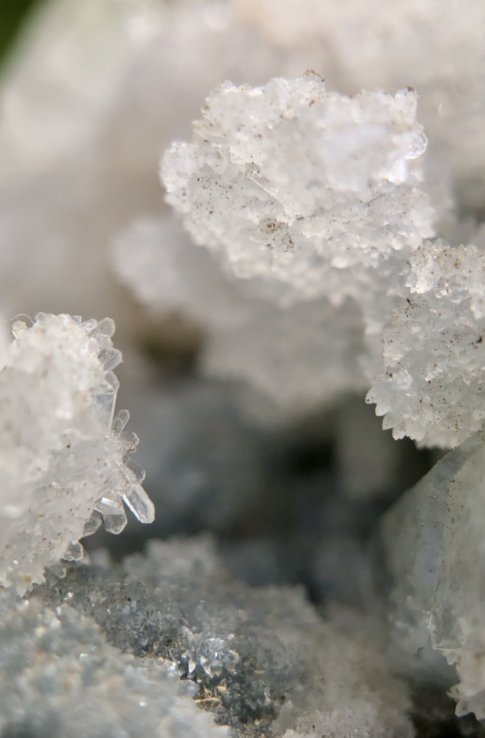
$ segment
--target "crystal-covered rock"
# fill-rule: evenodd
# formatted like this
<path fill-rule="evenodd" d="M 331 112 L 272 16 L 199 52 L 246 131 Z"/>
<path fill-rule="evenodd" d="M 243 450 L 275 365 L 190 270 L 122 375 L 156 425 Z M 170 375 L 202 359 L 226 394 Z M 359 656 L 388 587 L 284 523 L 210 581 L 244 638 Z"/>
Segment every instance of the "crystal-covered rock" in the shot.
<path fill-rule="evenodd" d="M 132 655 L 122 653 L 107 642 L 101 628 L 91 619 L 80 614 L 66 604 L 51 610 L 37 598 L 21 601 L 10 592 L 2 591 L 0 595 L 0 731 L 3 736 L 28 736 L 56 738 L 117 738 L 122 735 L 128 738 L 215 738 L 227 735 L 227 730 L 214 725 L 212 719 L 197 708 L 192 699 L 197 690 L 191 682 L 180 682 L 172 663 L 162 659 L 138 659 Z"/>
<path fill-rule="evenodd" d="M 139 554 L 126 558 L 121 567 L 96 568 L 82 565 L 72 569 L 62 581 L 37 589 L 36 594 L 54 608 L 64 602 L 94 619 L 103 628 L 110 643 L 147 661 L 160 657 L 171 660 L 183 677 L 200 685 L 199 704 L 214 713 L 216 722 L 230 725 L 241 736 L 283 735 L 288 729 L 308 734 L 331 729 L 343 736 L 349 730 L 362 730 L 363 736 L 413 736 L 413 731 L 406 714 L 409 704 L 404 685 L 389 674 L 383 657 L 380 636 L 366 618 L 339 610 L 329 622 L 322 621 L 314 609 L 305 601 L 301 590 L 276 587 L 253 589 L 229 578 L 221 569 L 209 540 L 198 541 L 150 542 L 146 557 Z"/>
<path fill-rule="evenodd" d="M 15 585 L 20 594 L 44 579 L 44 568 L 55 565 L 63 555 L 68 560 L 79 560 L 84 552 L 78 538 L 94 533 L 103 516 L 112 532 L 120 532 L 126 521 L 123 509 L 123 499 L 141 522 L 152 522 L 154 507 L 139 483 L 142 475 L 134 470 L 127 457 L 136 447 L 130 436 L 127 443 L 119 418 L 112 420 L 119 382 L 111 370 L 121 361 L 121 353 L 112 348 L 113 320 L 81 322 L 79 317 L 38 314 L 31 328 L 19 320 L 13 325 L 14 341 L 10 347 L 6 366 L 0 374 L 1 417 L 0 422 L 0 581 L 3 586 Z M 111 523 L 113 507 L 122 520 L 115 530 Z M 126 423 L 126 410 L 122 417 Z"/>

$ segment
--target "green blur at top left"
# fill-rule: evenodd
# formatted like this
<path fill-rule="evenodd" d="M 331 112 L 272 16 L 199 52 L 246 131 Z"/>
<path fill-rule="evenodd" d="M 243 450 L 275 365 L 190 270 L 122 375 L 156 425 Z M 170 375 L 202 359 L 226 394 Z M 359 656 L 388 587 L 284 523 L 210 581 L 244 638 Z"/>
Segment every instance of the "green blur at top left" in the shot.
<path fill-rule="evenodd" d="M 14 42 L 24 22 L 31 11 L 46 0 L 0 0 L 0 65 L 2 64 L 6 56 L 11 49 Z"/>

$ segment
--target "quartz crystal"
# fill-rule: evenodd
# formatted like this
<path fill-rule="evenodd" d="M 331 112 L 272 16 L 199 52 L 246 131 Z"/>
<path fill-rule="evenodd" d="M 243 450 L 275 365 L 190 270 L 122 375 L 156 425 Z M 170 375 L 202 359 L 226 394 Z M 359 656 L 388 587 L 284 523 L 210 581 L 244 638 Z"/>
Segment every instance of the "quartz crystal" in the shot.
<path fill-rule="evenodd" d="M 176 533 L 188 534 L 202 530 L 212 530 L 222 534 L 237 528 L 249 511 L 257 509 L 270 497 L 278 500 L 287 481 L 283 476 L 279 455 L 275 450 L 278 440 L 274 409 L 266 398 L 244 386 L 198 379 L 189 379 L 176 388 L 172 386 L 162 391 L 147 391 L 133 403 L 133 422 L 143 440 L 139 452 L 139 460 L 147 474 L 145 488 L 159 512 L 153 524 L 147 527 L 131 521 L 125 534 L 118 539 L 103 536 L 103 545 L 123 549 L 131 530 L 141 539 L 156 537 L 165 538 Z"/>
<path fill-rule="evenodd" d="M 19 320 L 12 326 L 15 339 L 11 345 L 5 367 L 0 375 L 0 390 L 2 410 L 0 426 L 1 451 L 0 456 L 1 499 L 0 518 L 0 581 L 3 586 L 14 585 L 21 594 L 44 578 L 44 568 L 57 564 L 59 559 L 78 560 L 84 554 L 78 538 L 94 533 L 103 520 L 110 532 L 119 533 L 126 524 L 125 503 L 142 522 L 152 522 L 154 514 L 153 506 L 140 484 L 145 474 L 129 456 L 139 442 L 135 434 L 123 431 L 130 415 L 125 410 L 113 417 L 119 383 L 112 370 L 121 362 L 121 353 L 112 346 L 114 323 L 110 319 L 82 321 L 79 317 L 38 314 L 31 328 Z"/>
<path fill-rule="evenodd" d="M 456 665 L 459 682 L 451 691 L 457 702 L 457 714 L 473 711 L 478 719 L 485 719 L 485 682 L 483 660 L 484 645 L 483 596 L 484 581 L 483 570 L 484 546 L 483 542 L 485 454 L 485 436 L 481 430 L 462 445 L 448 454 L 409 492 L 392 508 L 383 521 L 381 535 L 392 581 L 391 597 L 393 604 L 391 639 L 391 653 L 397 668 L 422 680 L 450 686 L 457 679 L 452 665 Z"/>
<path fill-rule="evenodd" d="M 231 734 L 236 738 L 412 738 L 450 734 L 436 717 L 431 692 L 485 722 L 484 523 L 485 444 L 485 287 L 484 2 L 468 0 L 44 0 L 2 70 L 0 109 L 0 738 L 197 738 Z M 127 522 L 126 506 L 142 523 L 152 522 L 155 508 L 141 486 L 145 473 L 129 457 L 139 439 L 126 430 L 127 410 L 114 415 L 118 382 L 113 372 L 122 356 L 112 345 L 113 321 L 72 318 L 69 314 L 114 315 L 127 364 L 122 381 L 143 437 L 150 492 L 160 514 L 158 527 L 137 526 L 118 539 L 102 532 L 119 533 Z M 168 324 L 193 337 L 182 378 L 166 355 Z M 219 537 L 152 541 L 141 554 L 146 529 L 159 538 L 205 530 Z M 11 343 L 2 331 L 15 313 L 40 311 L 30 327 L 16 316 Z M 438 454 L 415 446 L 453 448 L 411 491 Z M 459 719 L 455 734 L 479 736 L 485 728 Z M 156 162 L 165 148 L 160 170 L 167 202 L 163 206 Z M 80 539 L 94 533 L 85 563 Z"/>
<path fill-rule="evenodd" d="M 44 606 L 39 599 L 21 600 L 4 590 L 0 595 L 0 730 L 2 736 L 32 736 L 50 738 L 118 738 L 122 736 L 129 738 L 215 738 L 227 735 L 227 729 L 215 726 L 209 716 L 198 709 L 191 698 L 197 690 L 192 683 L 179 681 L 172 663 L 161 659 L 138 659 L 108 644 L 99 626 L 67 605 L 63 605 L 53 610 Z"/>

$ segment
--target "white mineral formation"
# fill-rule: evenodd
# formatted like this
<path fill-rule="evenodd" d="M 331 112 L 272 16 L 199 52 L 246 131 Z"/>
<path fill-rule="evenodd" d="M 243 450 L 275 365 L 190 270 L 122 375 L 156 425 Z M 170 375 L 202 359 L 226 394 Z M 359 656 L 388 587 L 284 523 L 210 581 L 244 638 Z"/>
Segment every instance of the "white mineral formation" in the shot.
<path fill-rule="evenodd" d="M 485 403 L 481 400 L 485 366 L 482 336 L 485 328 L 482 253 L 475 245 L 452 247 L 442 239 L 430 243 L 434 215 L 416 161 L 426 148 L 426 137 L 415 119 L 417 95 L 408 88 L 392 95 L 364 92 L 352 98 L 326 92 L 322 79 L 310 75 L 296 80 L 272 79 L 265 87 L 251 88 L 223 84 L 208 97 L 201 121 L 195 121 L 192 142 L 173 144 L 162 160 L 162 177 L 171 203 L 196 243 L 206 246 L 246 293 L 277 303 L 268 322 L 261 310 L 258 320 L 228 337 L 217 334 L 207 364 L 218 371 L 238 365 L 243 376 L 266 390 L 276 387 L 283 397 L 299 397 L 278 373 L 280 365 L 291 366 L 296 385 L 302 386 L 302 377 L 290 355 L 291 350 L 313 368 L 330 395 L 345 389 L 361 390 L 366 381 L 372 385 L 367 397 L 396 438 L 409 437 L 426 446 L 454 447 L 481 428 L 485 417 Z M 307 368 L 311 398 L 324 396 Z M 339 372 L 339 366 L 353 359 L 355 372 Z M 345 299 L 354 300 L 362 318 L 356 318 Z M 331 383 L 337 375 L 346 381 Z"/>
<path fill-rule="evenodd" d="M 253 289 L 283 305 L 324 296 L 336 305 L 349 295 L 364 303 L 370 289 L 374 294 L 379 281 L 386 278 L 425 238 L 433 235 L 432 224 L 433 213 L 426 195 L 419 188 L 412 162 L 426 150 L 426 137 L 416 119 L 417 95 L 406 88 L 393 95 L 363 92 L 351 99 L 326 90 L 323 80 L 312 74 L 293 80 L 275 78 L 262 87 L 238 87 L 226 82 L 207 97 L 202 119 L 194 123 L 191 143 L 174 143 L 162 159 L 162 179 L 167 191 L 167 202 L 175 208 L 195 242 L 208 248 L 219 257 L 228 273 L 254 281 Z"/>
<path fill-rule="evenodd" d="M 482 253 L 473 245 L 452 248 L 439 240 L 434 243 L 426 242 L 411 256 L 412 269 L 407 281 L 411 293 L 395 312 L 382 336 L 385 369 L 375 381 L 367 397 L 368 402 L 375 402 L 377 415 L 385 415 L 384 428 L 393 428 L 394 438 L 409 436 L 423 445 L 456 446 L 482 427 L 485 419 L 485 266 Z"/>
<path fill-rule="evenodd" d="M 112 346 L 114 323 L 111 319 L 82 321 L 78 317 L 38 314 L 31 328 L 19 321 L 12 326 L 15 339 L 10 348 L 6 366 L 0 374 L 0 392 L 2 411 L 0 425 L 1 452 L 0 457 L 0 583 L 5 586 L 14 585 L 21 594 L 44 579 L 44 568 L 57 564 L 61 558 L 75 560 L 81 559 L 84 551 L 78 539 L 95 532 L 103 520 L 108 531 L 119 533 L 127 523 L 124 502 L 141 522 L 152 522 L 154 515 L 153 505 L 140 485 L 145 473 L 128 456 L 136 447 L 138 440 L 135 434 L 122 431 L 130 415 L 125 410 L 113 417 L 119 383 L 112 370 L 121 362 L 121 353 Z"/>
<path fill-rule="evenodd" d="M 301 68 L 314 68 L 326 78 L 329 88 L 353 95 L 363 88 L 393 90 L 409 85 L 418 91 L 420 99 L 420 117 L 429 138 L 433 164 L 442 174 L 450 173 L 455 186 L 455 196 L 460 204 L 472 209 L 482 204 L 485 190 L 485 148 L 482 135 L 485 95 L 483 83 L 485 6 L 475 0 L 425 0 L 395 0 L 391 3 L 381 0 L 349 0 L 344 3 L 336 3 L 331 0 L 233 0 L 233 6 L 241 18 L 251 23 L 272 43 L 290 55 L 301 58 Z"/>

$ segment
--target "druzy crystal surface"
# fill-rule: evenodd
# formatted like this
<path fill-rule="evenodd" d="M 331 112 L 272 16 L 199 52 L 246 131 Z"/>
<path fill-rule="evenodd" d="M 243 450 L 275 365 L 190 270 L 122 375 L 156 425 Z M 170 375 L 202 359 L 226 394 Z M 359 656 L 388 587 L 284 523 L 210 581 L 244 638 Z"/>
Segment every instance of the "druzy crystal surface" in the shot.
<path fill-rule="evenodd" d="M 195 242 L 206 247 L 248 294 L 254 293 L 278 304 L 285 340 L 307 364 L 315 364 L 304 355 L 305 346 L 314 351 L 318 335 L 327 343 L 331 357 L 339 357 L 337 334 L 356 351 L 354 390 L 371 385 L 367 398 L 396 438 L 411 437 L 423 445 L 455 446 L 481 428 L 485 411 L 480 395 L 484 369 L 482 341 L 483 301 L 482 251 L 474 245 L 454 247 L 444 240 L 429 241 L 437 215 L 430 203 L 425 175 L 415 162 L 425 153 L 427 141 L 422 128 L 416 121 L 417 94 L 408 88 L 391 95 L 363 92 L 353 98 L 327 92 L 322 79 L 312 75 L 294 80 L 274 79 L 257 89 L 224 84 L 208 96 L 202 119 L 194 123 L 191 143 L 174 143 L 161 160 L 167 197 Z M 240 345 L 242 373 L 246 377 L 244 356 L 256 356 L 261 370 L 254 375 L 261 386 L 268 369 L 256 344 L 247 349 L 243 336 L 227 347 L 227 355 L 235 356 Z M 277 348 L 279 331 L 276 324 L 265 331 Z M 218 365 L 224 368 L 224 345 L 219 341 Z M 352 314 L 352 302 L 361 314 L 361 324 Z M 330 370 L 334 376 L 345 376 L 333 365 Z M 281 381 L 274 385 L 287 396 Z M 364 347 L 358 347 L 359 327 Z M 259 331 L 249 329 L 254 341 Z M 291 334 L 292 320 L 298 328 Z"/>
<path fill-rule="evenodd" d="M 153 520 L 153 505 L 140 485 L 145 473 L 128 457 L 138 442 L 136 435 L 122 431 L 130 415 L 124 410 L 114 417 L 115 402 L 119 383 L 112 371 L 121 361 L 121 353 L 112 346 L 114 323 L 110 320 L 81 322 L 81 318 L 39 314 L 30 328 L 21 321 L 14 323 L 14 337 L 0 379 L 2 413 L 0 425 L 1 446 L 0 579 L 3 586 L 15 585 L 21 594 L 44 579 L 44 568 L 58 564 L 60 559 L 75 560 L 82 558 L 83 552 L 79 539 L 96 531 L 103 521 L 110 532 L 120 533 L 126 523 L 125 504 L 144 523 Z"/>
<path fill-rule="evenodd" d="M 440 738 L 484 735 L 485 6 L 476 0 L 44 0 L 6 61 L 0 58 L 0 738 L 155 738 L 230 735 L 234 738 Z M 138 438 L 126 429 L 128 412 L 115 413 L 120 365 L 120 401 L 132 410 L 146 472 L 151 504 L 141 485 L 145 473 L 131 460 Z"/>
<path fill-rule="evenodd" d="M 227 729 L 216 727 L 207 715 L 198 710 L 192 699 L 197 690 L 192 683 L 180 682 L 171 663 L 160 659 L 136 659 L 107 643 L 101 628 L 91 619 L 80 614 L 66 604 L 52 610 L 37 599 L 21 600 L 5 590 L 0 595 L 0 730 L 2 735 L 26 735 L 83 738 L 90 736 L 142 738 L 200 736 L 205 738 L 228 735 Z"/>
<path fill-rule="evenodd" d="M 95 620 L 103 629 L 109 642 L 119 648 L 143 657 L 145 662 L 162 657 L 171 660 L 181 676 L 200 686 L 196 700 L 213 714 L 216 722 L 231 725 L 235 735 L 264 736 L 270 731 L 274 736 L 313 735 L 343 735 L 357 731 L 364 736 L 413 736 L 412 727 L 406 715 L 409 703 L 405 685 L 391 676 L 386 667 L 380 636 L 366 619 L 344 610 L 325 623 L 304 599 L 301 590 L 278 588 L 251 589 L 225 575 L 208 539 L 195 542 L 150 542 L 146 556 L 138 554 L 125 559 L 121 567 L 100 568 L 79 566 L 58 583 L 38 590 L 38 594 L 50 607 L 65 602 Z"/>
<path fill-rule="evenodd" d="M 193 137 L 191 143 L 176 143 L 163 155 L 162 179 L 167 191 L 167 200 L 182 216 L 185 227 L 196 241 L 220 256 L 227 270 L 241 278 L 255 280 L 254 288 L 281 304 L 325 296 L 338 305 L 347 295 L 361 297 L 395 252 L 405 247 L 416 248 L 424 237 L 433 235 L 431 224 L 432 213 L 426 195 L 414 186 L 411 163 L 426 150 L 426 138 L 416 119 L 416 93 L 401 89 L 395 96 L 363 92 L 351 99 L 326 90 L 324 81 L 314 74 L 292 80 L 275 78 L 262 87 L 237 87 L 227 82 L 208 96 L 202 119 L 193 124 Z"/>

